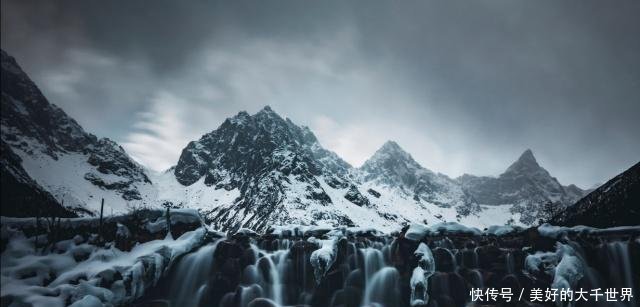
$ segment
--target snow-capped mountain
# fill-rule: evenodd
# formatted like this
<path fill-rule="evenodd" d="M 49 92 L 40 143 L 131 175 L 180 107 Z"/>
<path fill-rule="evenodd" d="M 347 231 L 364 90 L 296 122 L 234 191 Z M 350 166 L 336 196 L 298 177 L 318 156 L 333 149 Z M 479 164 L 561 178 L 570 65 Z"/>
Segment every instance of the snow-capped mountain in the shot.
<path fill-rule="evenodd" d="M 53 197 L 60 204 L 64 203 L 65 207 L 78 208 L 94 212 L 100 208 L 101 199 L 104 198 L 108 206 L 117 210 L 125 208 L 128 203 L 144 202 L 154 191 L 150 180 L 142 167 L 133 161 L 117 143 L 105 138 L 100 139 L 88 133 L 73 119 L 58 107 L 48 102 L 39 89 L 20 68 L 13 57 L 1 51 L 2 76 L 1 125 L 1 134 L 3 153 L 3 175 L 7 182 L 11 181 L 34 184 L 34 190 L 40 190 Z M 12 190 L 3 191 L 3 197 L 15 198 L 17 194 Z"/>
<path fill-rule="evenodd" d="M 586 192 L 574 185 L 564 186 L 560 184 L 556 178 L 551 176 L 548 171 L 539 165 L 531 150 L 527 149 L 521 155 L 506 171 L 497 177 L 475 176 L 466 174 L 456 179 L 466 191 L 477 203 L 488 205 L 503 205 L 508 204 L 512 205 L 511 213 L 519 213 L 521 222 L 525 224 L 533 224 L 541 218 L 548 218 L 543 210 L 547 210 L 558 211 L 580 199 Z"/>
<path fill-rule="evenodd" d="M 347 211 L 353 207 L 367 206 L 366 199 L 352 182 L 345 177 L 350 166 L 336 155 L 321 147 L 310 129 L 295 125 L 291 120 L 282 118 L 267 106 L 255 115 L 242 112 L 224 121 L 219 128 L 190 143 L 183 151 L 173 173 L 177 182 L 188 187 L 195 185 L 212 193 L 222 195 L 227 194 L 236 195 L 235 199 L 223 196 L 212 199 L 187 199 L 185 205 L 204 209 L 215 223 L 223 227 L 249 227 L 261 230 L 271 223 L 313 223 L 317 221 L 334 225 L 354 225 Z M 211 203 L 222 197 L 226 202 L 218 204 Z M 170 202 L 172 197 L 166 197 Z"/>
<path fill-rule="evenodd" d="M 159 192 L 160 201 L 200 209 L 218 226 L 224 228 L 244 227 L 262 229 L 271 224 L 357 225 L 374 225 L 382 229 L 391 230 L 406 222 L 423 222 L 458 221 L 479 227 L 511 219 L 510 207 L 498 206 L 487 208 L 484 217 L 479 214 L 483 209 L 469 198 L 457 182 L 444 175 L 435 173 L 421 166 L 394 142 L 388 142 L 360 168 L 353 168 L 331 151 L 324 149 L 310 130 L 296 125 L 289 119 L 283 119 L 268 106 L 254 115 L 242 112 L 226 120 L 219 128 L 188 144 L 175 168 L 153 180 L 164 187 Z"/>
<path fill-rule="evenodd" d="M 36 195 L 39 200 L 63 214 L 69 214 L 61 206 L 91 213 L 99 209 L 101 199 L 116 213 L 125 212 L 131 207 L 146 205 L 152 207 L 170 206 L 196 208 L 218 227 L 224 229 L 245 227 L 261 230 L 270 225 L 283 224 L 374 226 L 382 230 L 392 230 L 407 222 L 431 223 L 453 221 L 480 228 L 495 224 L 514 223 L 533 223 L 541 205 L 551 202 L 565 205 L 582 196 L 583 191 L 574 186 L 563 186 L 536 162 L 531 151 L 527 151 L 498 178 L 466 175 L 456 180 L 429 170 L 418 163 L 395 142 L 387 141 L 362 167 L 354 168 L 333 152 L 323 148 L 311 130 L 282 117 L 267 106 L 252 116 L 243 111 L 226 120 L 215 130 L 188 144 L 174 167 L 162 173 L 151 172 L 134 162 L 118 144 L 106 138 L 99 139 L 88 133 L 62 110 L 49 102 L 13 59 L 2 51 L 2 204 L 25 203 L 25 195 Z M 20 215 L 20 210 L 8 211 L 3 208 L 3 214 Z"/>
<path fill-rule="evenodd" d="M 380 186 L 398 190 L 418 202 L 423 201 L 428 202 L 443 207 L 448 207 L 470 203 L 470 199 L 466 196 L 459 184 L 445 175 L 441 174 L 437 174 L 423 167 L 414 160 L 411 155 L 402 149 L 396 142 L 388 141 L 369 159 L 357 171 L 358 177 L 368 186 Z"/>
<path fill-rule="evenodd" d="M 630 168 L 593 191 L 573 205 L 558 213 L 551 221 L 553 224 L 570 226 L 581 225 L 585 225 L 595 227 L 608 227 L 638 225 L 640 218 L 640 161 Z"/>
<path fill-rule="evenodd" d="M 466 174 L 458 178 L 458 180 L 464 188 L 474 199 L 480 203 L 490 205 L 513 204 L 519 204 L 527 202 L 542 203 L 553 202 L 567 205 L 573 203 L 582 196 L 583 191 L 574 185 L 567 187 L 563 186 L 543 168 L 537 162 L 531 150 L 528 149 L 503 173 L 497 177 L 480 177 Z"/>

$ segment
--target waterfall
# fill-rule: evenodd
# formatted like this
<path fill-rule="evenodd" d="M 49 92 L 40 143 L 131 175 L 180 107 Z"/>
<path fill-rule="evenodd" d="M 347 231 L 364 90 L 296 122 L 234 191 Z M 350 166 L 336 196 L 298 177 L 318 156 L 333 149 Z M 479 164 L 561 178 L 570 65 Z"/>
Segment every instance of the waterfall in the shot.
<path fill-rule="evenodd" d="M 228 238 L 202 247 L 176 261 L 161 291 L 144 302 L 168 302 L 170 306 L 209 306 L 232 307 L 305 305 L 310 306 L 403 306 L 468 306 L 470 302 L 469 288 L 496 287 L 496 283 L 515 289 L 534 282 L 546 287 L 619 289 L 633 287 L 638 269 L 633 262 L 636 246 L 619 237 L 583 238 L 572 241 L 567 238 L 555 241 L 556 252 L 537 249 L 525 243 L 520 249 L 512 237 L 506 240 L 477 236 L 427 239 L 416 242 L 399 237 L 324 236 L 320 239 L 299 237 L 275 237 Z M 637 299 L 633 298 L 631 302 L 589 302 L 591 306 L 609 306 L 630 307 L 636 305 Z"/>
<path fill-rule="evenodd" d="M 280 250 L 272 253 L 265 253 L 262 257 L 257 260 L 256 265 L 258 269 L 259 283 L 266 292 L 268 298 L 279 305 L 283 305 L 283 288 L 281 276 L 285 274 L 284 270 L 286 266 L 286 258 L 288 254 L 288 250 Z"/>
<path fill-rule="evenodd" d="M 171 283 L 169 296 L 172 306 L 198 307 L 203 293 L 206 289 L 207 282 L 213 263 L 213 254 L 219 241 L 209 245 L 203 246 L 195 252 L 184 256 L 177 265 L 176 270 L 176 275 Z"/>
<path fill-rule="evenodd" d="M 633 270 L 631 262 L 628 242 L 617 242 L 606 243 L 606 260 L 608 264 L 608 279 L 611 284 L 608 286 L 619 289 L 624 287 L 629 288 L 629 287 L 633 288 L 634 282 Z M 633 289 L 633 297 L 630 302 L 617 302 L 619 306 L 636 306 L 637 298 L 637 289 Z"/>
<path fill-rule="evenodd" d="M 376 272 L 380 270 L 385 264 L 383 255 L 381 251 L 377 249 L 373 248 L 363 248 L 362 251 L 364 258 L 364 272 L 365 282 L 368 282 Z"/>
<path fill-rule="evenodd" d="M 399 302 L 399 274 L 396 268 L 390 267 L 384 267 L 372 276 L 371 281 L 367 284 L 364 296 L 363 305 L 366 306 L 374 305 L 389 306 L 398 306 Z"/>
<path fill-rule="evenodd" d="M 506 263 L 505 263 L 508 275 L 509 274 L 514 274 L 515 272 L 515 261 L 512 252 L 507 252 L 505 259 Z"/>
<path fill-rule="evenodd" d="M 253 284 L 251 285 L 246 287 L 244 286 L 240 286 L 240 301 L 239 303 L 240 307 L 246 307 L 254 300 L 263 296 L 263 289 L 257 284 Z"/>

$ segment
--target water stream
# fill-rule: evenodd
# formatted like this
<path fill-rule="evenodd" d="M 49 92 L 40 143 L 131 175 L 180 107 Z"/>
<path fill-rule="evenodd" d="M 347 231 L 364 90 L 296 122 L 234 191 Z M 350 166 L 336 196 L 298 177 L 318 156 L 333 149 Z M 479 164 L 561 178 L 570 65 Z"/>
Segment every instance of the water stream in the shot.
<path fill-rule="evenodd" d="M 514 292 L 535 287 L 549 287 L 554 277 L 543 272 L 531 271 L 525 267 L 525 258 L 536 253 L 535 247 L 525 247 L 523 238 L 488 239 L 484 237 L 451 238 L 446 237 L 421 243 L 390 237 L 353 237 L 334 238 L 330 246 L 322 248 L 318 240 L 302 237 L 292 238 L 252 237 L 221 239 L 185 256 L 174 265 L 163 283 L 157 286 L 142 302 L 161 302 L 166 306 L 183 307 L 210 306 L 233 307 L 290 306 L 469 306 L 471 288 L 490 288 L 511 287 Z M 639 266 L 632 256 L 640 243 L 635 239 L 616 238 L 611 240 L 599 239 L 591 243 L 565 242 L 584 263 L 583 276 L 575 287 L 594 288 L 634 288 L 634 297 L 637 289 Z M 313 253 L 324 249 L 327 257 L 332 257 L 326 270 L 315 270 L 310 260 Z M 636 306 L 635 298 L 628 302 L 595 302 L 587 306 Z M 544 252 L 553 254 L 556 248 L 551 242 Z"/>

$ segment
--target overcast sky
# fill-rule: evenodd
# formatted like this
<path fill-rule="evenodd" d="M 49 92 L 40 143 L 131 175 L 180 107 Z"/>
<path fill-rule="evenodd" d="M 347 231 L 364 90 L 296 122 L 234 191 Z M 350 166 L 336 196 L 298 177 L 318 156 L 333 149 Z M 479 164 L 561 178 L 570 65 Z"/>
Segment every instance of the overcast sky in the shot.
<path fill-rule="evenodd" d="M 184 145 L 219 126 L 224 119 L 244 109 L 253 114 L 266 104 L 298 124 L 310 126 L 323 145 L 357 167 L 388 139 L 395 140 L 425 167 L 454 177 L 466 173 L 497 176 L 527 148 L 531 148 L 540 163 L 564 184 L 574 183 L 585 188 L 604 181 L 640 161 L 640 1 L 285 1 L 191 1 L 18 1 L 2 0 L 1 32 L 2 48 L 14 56 L 47 96 L 92 133 L 119 141 L 135 159 L 157 171 L 175 164 Z"/>

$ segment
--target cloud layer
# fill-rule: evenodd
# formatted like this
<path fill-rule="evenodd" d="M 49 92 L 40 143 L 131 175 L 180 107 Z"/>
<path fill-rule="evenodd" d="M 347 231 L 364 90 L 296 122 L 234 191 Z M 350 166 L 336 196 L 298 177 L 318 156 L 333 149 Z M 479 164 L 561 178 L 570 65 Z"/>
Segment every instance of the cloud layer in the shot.
<path fill-rule="evenodd" d="M 310 126 L 324 145 L 358 166 L 388 139 L 394 139 L 426 167 L 453 176 L 468 173 L 498 175 L 526 148 L 531 148 L 542 164 L 563 183 L 576 183 L 584 187 L 604 181 L 638 161 L 639 154 L 640 74 L 640 3 L 631 0 L 608 3 L 600 1 L 438 1 L 394 2 L 388 1 L 256 2 L 252 1 L 180 3 L 166 0 L 149 4 L 136 1 L 2 1 L 2 48 L 14 55 L 54 104 L 61 106 L 91 132 L 118 140 L 134 158 L 158 171 L 175 164 L 184 145 L 217 127 L 224 119 L 243 109 L 253 113 L 267 104 L 297 123 Z"/>

